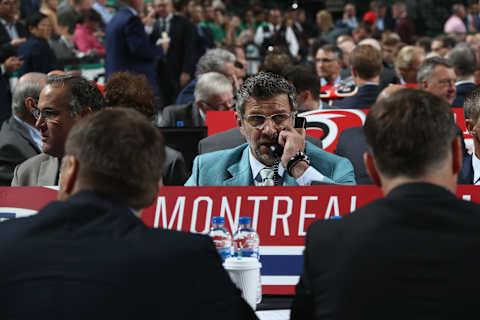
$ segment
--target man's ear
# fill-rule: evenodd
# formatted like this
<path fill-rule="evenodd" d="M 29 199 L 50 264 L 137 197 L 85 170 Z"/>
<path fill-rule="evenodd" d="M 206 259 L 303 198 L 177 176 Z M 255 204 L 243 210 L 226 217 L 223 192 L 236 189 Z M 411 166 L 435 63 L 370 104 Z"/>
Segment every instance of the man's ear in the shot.
<path fill-rule="evenodd" d="M 74 193 L 78 175 L 79 165 L 78 159 L 71 155 L 66 157 L 66 159 L 62 160 L 62 167 L 60 175 L 60 183 L 58 196 L 59 200 L 65 200 L 69 198 Z"/>
<path fill-rule="evenodd" d="M 427 89 L 429 88 L 429 84 L 428 81 L 424 80 L 422 80 L 422 87 L 423 89 Z"/>
<path fill-rule="evenodd" d="M 240 131 L 243 136 L 247 136 L 246 135 L 243 124 L 242 117 L 238 111 L 235 111 L 235 115 L 237 126 L 238 126 Z"/>
<path fill-rule="evenodd" d="M 86 107 L 82 109 L 79 114 L 81 118 L 82 118 L 93 112 L 92 108 L 90 107 Z"/>
<path fill-rule="evenodd" d="M 461 139 L 458 135 L 452 142 L 452 147 L 451 145 L 452 151 L 452 169 L 454 174 L 458 174 L 461 171 L 463 163 L 463 156 Z"/>
<path fill-rule="evenodd" d="M 370 153 L 366 151 L 363 155 L 363 158 L 364 162 L 367 172 L 370 177 L 372 181 L 376 186 L 381 187 L 382 185 L 379 173 L 378 172 L 374 159 Z"/>
<path fill-rule="evenodd" d="M 465 119 L 465 122 L 466 128 L 470 134 L 471 135 L 473 136 L 477 134 L 473 131 L 473 129 L 475 125 L 475 124 L 472 119 Z"/>
<path fill-rule="evenodd" d="M 30 97 L 26 97 L 28 98 L 25 98 L 24 103 L 26 107 L 28 112 L 31 113 L 32 113 L 35 108 L 36 108 L 37 102 L 34 98 Z"/>

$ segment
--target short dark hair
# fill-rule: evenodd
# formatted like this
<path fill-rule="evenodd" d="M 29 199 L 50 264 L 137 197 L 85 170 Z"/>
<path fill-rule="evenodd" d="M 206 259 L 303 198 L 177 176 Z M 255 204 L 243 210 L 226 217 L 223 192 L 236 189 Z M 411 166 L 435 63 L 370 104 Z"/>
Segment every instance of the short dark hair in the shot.
<path fill-rule="evenodd" d="M 80 19 L 79 21 L 80 23 L 84 23 L 86 20 L 94 22 L 101 24 L 103 22 L 100 14 L 92 8 L 88 9 L 86 9 L 81 11 L 80 15 Z"/>
<path fill-rule="evenodd" d="M 38 27 L 39 23 L 44 19 L 49 17 L 38 11 L 36 12 L 35 12 L 26 19 L 26 26 L 28 31 L 30 32 L 30 28 L 37 27 Z"/>
<path fill-rule="evenodd" d="M 305 65 L 296 65 L 298 66 L 291 67 L 286 70 L 284 74 L 286 79 L 292 83 L 295 86 L 297 94 L 304 91 L 309 89 L 315 101 L 320 100 L 320 79 L 312 67 Z"/>
<path fill-rule="evenodd" d="M 259 73 L 248 78 L 243 84 L 237 92 L 236 97 L 236 106 L 237 110 L 241 115 L 245 114 L 245 103 L 250 98 L 255 98 L 266 99 L 274 97 L 281 94 L 287 94 L 289 102 L 292 111 L 297 110 L 296 93 L 294 86 L 282 77 L 276 74 L 265 72 L 259 72 Z"/>
<path fill-rule="evenodd" d="M 326 44 L 318 49 L 317 51 L 321 49 L 322 50 L 326 52 L 331 52 L 335 54 L 337 59 L 339 60 L 343 60 L 343 51 L 338 46 L 331 44 Z M 318 52 L 315 52 L 315 56 L 316 54 Z"/>
<path fill-rule="evenodd" d="M 140 209 L 146 207 L 152 203 L 157 195 L 164 157 L 164 148 L 163 139 L 158 129 L 140 113 L 132 109 L 120 108 L 108 108 L 90 115 L 80 120 L 71 130 L 66 141 L 66 155 L 74 156 L 79 162 L 78 180 L 85 189 L 100 193 L 135 209 Z"/>
<path fill-rule="evenodd" d="M 377 76 L 381 73 L 383 66 L 382 57 L 379 51 L 372 46 L 368 45 L 357 45 L 352 51 L 350 55 L 350 62 L 351 68 L 355 70 L 358 74 L 361 79 L 370 79 Z"/>
<path fill-rule="evenodd" d="M 262 64 L 260 67 L 260 71 L 274 73 L 281 76 L 283 75 L 285 69 L 292 66 L 293 64 L 292 60 L 289 54 L 280 49 L 276 49 L 266 55 Z"/>
<path fill-rule="evenodd" d="M 155 120 L 157 113 L 157 108 L 155 102 L 154 92 L 145 75 L 136 75 L 129 72 L 117 72 L 110 76 L 104 88 L 105 98 L 107 107 L 120 107 L 133 108 L 146 116 L 151 121 Z"/>
<path fill-rule="evenodd" d="M 60 88 L 67 87 L 69 90 L 71 95 L 70 102 L 70 113 L 74 116 L 79 114 L 84 108 L 89 107 L 94 111 L 98 111 L 104 107 L 105 103 L 104 97 L 96 85 L 92 81 L 88 80 L 81 76 L 72 74 L 60 75 L 54 74 L 47 76 L 46 85 L 50 85 L 51 87 Z"/>
<path fill-rule="evenodd" d="M 475 72 L 477 64 L 476 53 L 468 43 L 461 43 L 456 46 L 447 54 L 447 58 L 450 63 L 454 66 L 456 75 L 459 77 L 465 77 L 472 76 Z"/>
<path fill-rule="evenodd" d="M 390 178 L 401 176 L 412 178 L 420 177 L 437 169 L 448 157 L 451 147 L 451 142 L 456 138 L 456 127 L 454 117 L 450 107 L 443 99 L 431 93 L 416 89 L 407 88 L 393 93 L 390 97 L 380 100 L 369 110 L 364 127 L 364 131 L 368 148 L 374 158 L 380 172 Z"/>

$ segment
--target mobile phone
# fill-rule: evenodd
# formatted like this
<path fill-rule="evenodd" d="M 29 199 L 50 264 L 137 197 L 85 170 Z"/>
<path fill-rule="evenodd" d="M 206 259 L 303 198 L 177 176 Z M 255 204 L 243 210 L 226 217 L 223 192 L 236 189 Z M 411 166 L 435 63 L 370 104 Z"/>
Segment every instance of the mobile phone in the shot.
<path fill-rule="evenodd" d="M 270 150 L 273 156 L 277 158 L 281 158 L 284 149 L 283 148 L 278 142 L 277 144 L 273 145 L 270 146 Z M 306 118 L 304 117 L 295 116 L 294 121 L 294 127 L 297 128 L 306 128 Z"/>

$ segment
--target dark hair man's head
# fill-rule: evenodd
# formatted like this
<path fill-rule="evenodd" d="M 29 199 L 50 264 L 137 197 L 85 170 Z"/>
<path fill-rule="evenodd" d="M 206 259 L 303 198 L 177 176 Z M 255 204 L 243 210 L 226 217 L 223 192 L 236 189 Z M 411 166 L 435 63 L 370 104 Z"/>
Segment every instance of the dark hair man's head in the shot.
<path fill-rule="evenodd" d="M 382 187 L 385 194 L 395 186 L 407 182 L 420 181 L 440 184 L 455 192 L 457 175 L 461 168 L 462 156 L 460 141 L 457 137 L 454 117 L 449 105 L 441 98 L 430 93 L 415 89 L 404 89 L 393 93 L 390 97 L 380 100 L 370 109 L 364 127 L 364 131 L 369 152 L 364 156 L 365 163 L 374 183 Z"/>
<path fill-rule="evenodd" d="M 328 83 L 333 83 L 339 76 L 339 72 L 342 66 L 343 52 L 340 48 L 334 45 L 328 44 L 318 49 L 318 50 L 315 54 L 316 68 L 317 74 L 320 78 L 324 78 Z"/>
<path fill-rule="evenodd" d="M 65 200 L 75 193 L 82 191 L 91 191 L 96 192 L 126 205 L 136 210 L 143 209 L 153 202 L 158 192 L 164 156 L 163 138 L 157 128 L 143 115 L 133 109 L 119 108 L 109 108 L 94 114 L 76 124 L 69 133 L 65 149 L 65 155 L 62 165 L 59 196 L 59 200 Z"/>
<path fill-rule="evenodd" d="M 297 65 L 299 66 L 292 67 L 286 70 L 285 74 L 285 78 L 289 81 L 295 86 L 296 92 L 296 98 L 298 105 L 299 112 L 314 110 L 318 109 L 319 105 L 320 95 L 320 90 L 319 83 L 320 79 L 311 67 L 306 65 Z"/>
<path fill-rule="evenodd" d="M 350 55 L 350 65 L 352 70 L 352 74 L 354 79 L 358 78 L 362 80 L 373 80 L 378 77 L 383 68 L 382 57 L 380 51 L 369 45 L 360 45 L 355 47 L 352 51 Z"/>
<path fill-rule="evenodd" d="M 458 45 L 447 54 L 447 58 L 449 62 L 453 65 L 457 77 L 457 81 L 469 80 L 473 82 L 473 78 L 477 65 L 477 61 L 475 52 L 470 45 L 471 44 L 463 43 Z"/>
<path fill-rule="evenodd" d="M 453 66 L 449 61 L 444 58 L 438 57 L 432 57 L 424 61 L 420 67 L 417 74 L 417 80 L 419 87 L 444 99 L 451 106 L 456 96 L 456 89 L 455 85 L 456 79 L 456 74 Z"/>
<path fill-rule="evenodd" d="M 97 87 L 90 81 L 78 75 L 49 75 L 47 78 L 47 84 L 41 91 L 37 108 L 34 112 L 34 115 L 37 120 L 35 125 L 40 131 L 43 143 L 42 150 L 43 152 L 55 157 L 62 157 L 64 153 L 65 140 L 72 126 L 80 119 L 89 113 L 99 110 L 104 107 L 104 100 L 103 96 Z"/>
<path fill-rule="evenodd" d="M 149 120 L 154 121 L 156 118 L 157 112 L 157 108 L 155 104 L 155 98 L 153 90 L 148 81 L 145 75 L 136 75 L 129 72 L 118 72 L 110 76 L 104 88 L 106 105 L 108 107 L 120 107 L 133 108 L 146 116 Z"/>

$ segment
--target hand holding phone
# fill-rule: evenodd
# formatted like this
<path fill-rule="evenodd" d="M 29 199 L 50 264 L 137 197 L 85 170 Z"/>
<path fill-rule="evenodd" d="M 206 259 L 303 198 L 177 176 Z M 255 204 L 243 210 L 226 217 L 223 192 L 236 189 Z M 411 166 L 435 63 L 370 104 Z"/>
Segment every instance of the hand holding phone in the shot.
<path fill-rule="evenodd" d="M 278 140 L 277 144 L 270 146 L 270 152 L 271 150 L 273 156 L 281 159 L 283 155 L 284 151 L 284 146 L 281 145 L 279 141 Z M 305 129 L 306 125 L 306 118 L 302 117 L 295 116 L 294 121 L 294 128 L 300 128 Z M 302 151 L 305 148 L 303 147 Z M 280 139 L 280 134 L 279 137 Z"/>

